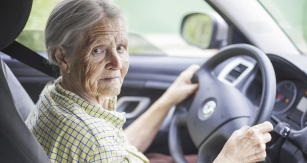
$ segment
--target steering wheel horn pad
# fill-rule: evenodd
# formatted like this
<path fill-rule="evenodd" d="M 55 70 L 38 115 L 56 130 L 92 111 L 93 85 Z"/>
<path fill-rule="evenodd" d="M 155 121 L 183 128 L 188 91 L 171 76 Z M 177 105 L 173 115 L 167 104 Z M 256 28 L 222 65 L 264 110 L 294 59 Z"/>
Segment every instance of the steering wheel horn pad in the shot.
<path fill-rule="evenodd" d="M 209 73 L 205 75 L 203 74 L 199 77 L 199 81 L 206 81 L 206 84 L 199 84 L 199 90 L 205 90 L 203 91 L 198 91 L 198 92 L 190 108 L 191 108 L 187 116 L 187 125 L 190 133 L 193 141 L 198 148 L 204 140 L 218 128 L 231 120 L 242 117 L 249 117 L 250 115 L 249 105 L 247 100 L 241 100 L 247 98 L 240 92 L 235 88 L 227 85 L 216 79 L 208 77 Z M 203 110 L 208 101 L 214 101 L 217 105 L 209 117 L 205 117 Z M 207 84 L 208 80 L 212 80 L 214 81 Z M 237 105 L 230 105 L 234 103 Z M 248 125 L 247 123 L 243 125 Z"/>

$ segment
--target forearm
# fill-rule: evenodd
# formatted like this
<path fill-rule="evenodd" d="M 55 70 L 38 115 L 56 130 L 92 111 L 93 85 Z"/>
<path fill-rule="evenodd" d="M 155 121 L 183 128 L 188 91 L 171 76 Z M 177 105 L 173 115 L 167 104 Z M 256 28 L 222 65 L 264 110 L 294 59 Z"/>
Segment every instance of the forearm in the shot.
<path fill-rule="evenodd" d="M 149 109 L 124 130 L 125 133 L 131 145 L 135 146 L 140 152 L 145 152 L 148 147 L 149 147 L 160 128 L 168 112 L 173 105 L 167 98 L 166 95 L 164 95 L 156 101 Z"/>
<path fill-rule="evenodd" d="M 130 125 L 124 131 L 130 143 L 136 147 L 137 147 L 140 152 L 145 152 L 146 150 L 152 142 L 162 124 L 170 109 L 174 105 L 178 104 L 187 97 L 197 90 L 199 84 L 191 84 L 191 79 L 194 73 L 199 69 L 199 65 L 191 65 L 188 69 L 181 73 L 175 81 L 167 90 L 162 97 L 157 100 L 148 110 Z"/>

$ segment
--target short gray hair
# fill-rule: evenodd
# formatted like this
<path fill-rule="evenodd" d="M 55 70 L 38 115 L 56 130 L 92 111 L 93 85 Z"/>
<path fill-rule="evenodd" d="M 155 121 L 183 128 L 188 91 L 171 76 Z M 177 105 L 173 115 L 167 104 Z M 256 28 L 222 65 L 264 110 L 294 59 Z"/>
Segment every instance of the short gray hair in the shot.
<path fill-rule="evenodd" d="M 45 44 L 50 64 L 57 64 L 54 54 L 54 47 L 62 46 L 70 53 L 74 50 L 77 44 L 78 44 L 82 34 L 86 30 L 101 19 L 113 19 L 121 21 L 126 27 L 126 19 L 121 9 L 117 6 L 110 0 L 61 0 L 53 10 L 47 22 L 45 33 Z"/>

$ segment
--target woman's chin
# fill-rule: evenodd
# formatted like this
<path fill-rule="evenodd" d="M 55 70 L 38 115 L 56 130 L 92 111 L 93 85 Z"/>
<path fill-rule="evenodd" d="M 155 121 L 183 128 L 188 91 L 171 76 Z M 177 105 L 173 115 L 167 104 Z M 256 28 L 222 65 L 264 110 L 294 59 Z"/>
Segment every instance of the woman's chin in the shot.
<path fill-rule="evenodd" d="M 121 84 L 113 84 L 111 85 L 104 85 L 104 87 L 98 87 L 97 91 L 97 95 L 98 94 L 105 97 L 110 97 L 119 95 L 119 94 L 121 90 Z"/>

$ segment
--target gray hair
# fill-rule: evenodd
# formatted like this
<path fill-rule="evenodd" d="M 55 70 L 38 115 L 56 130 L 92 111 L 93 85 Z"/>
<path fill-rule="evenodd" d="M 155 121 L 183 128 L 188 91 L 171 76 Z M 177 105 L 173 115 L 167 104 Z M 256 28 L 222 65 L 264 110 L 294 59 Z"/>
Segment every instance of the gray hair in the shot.
<path fill-rule="evenodd" d="M 57 64 L 54 54 L 54 48 L 59 46 L 63 46 L 68 53 L 72 53 L 79 41 L 83 32 L 90 28 L 95 23 L 102 19 L 113 19 L 121 21 L 126 27 L 126 19 L 121 9 L 117 6 L 110 0 L 62 0 L 53 10 L 47 22 L 45 33 L 45 44 L 50 64 Z"/>

